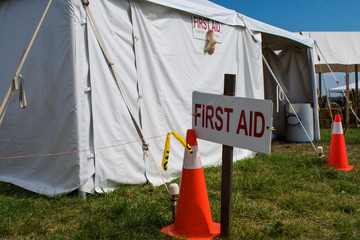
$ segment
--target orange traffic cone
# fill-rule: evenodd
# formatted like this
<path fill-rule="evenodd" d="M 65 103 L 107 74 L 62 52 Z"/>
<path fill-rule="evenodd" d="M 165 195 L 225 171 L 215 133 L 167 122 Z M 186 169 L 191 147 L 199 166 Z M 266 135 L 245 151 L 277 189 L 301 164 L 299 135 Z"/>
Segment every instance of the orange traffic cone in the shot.
<path fill-rule="evenodd" d="M 351 170 L 354 166 L 352 166 L 348 165 L 348 160 L 347 156 L 345 143 L 342 126 L 341 119 L 340 115 L 336 115 L 335 118 L 332 131 L 332 134 L 330 147 L 327 166 L 329 166 L 333 167 L 337 170 L 347 171 Z"/>
<path fill-rule="evenodd" d="M 193 150 L 193 154 L 188 153 L 185 149 L 182 175 L 177 210 L 175 219 L 175 223 L 162 229 L 160 231 L 176 238 L 197 239 L 213 239 L 220 235 L 220 224 L 212 222 L 212 219 L 206 186 L 204 175 L 196 138 L 195 131 L 192 129 L 188 129 L 186 140 L 190 145 Z"/>

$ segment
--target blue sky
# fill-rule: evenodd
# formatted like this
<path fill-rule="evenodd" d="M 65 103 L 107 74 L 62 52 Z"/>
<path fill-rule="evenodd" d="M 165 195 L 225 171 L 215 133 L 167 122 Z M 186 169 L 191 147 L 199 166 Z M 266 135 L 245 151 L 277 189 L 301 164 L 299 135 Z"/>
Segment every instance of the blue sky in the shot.
<path fill-rule="evenodd" d="M 273 0 L 275 1 L 267 0 L 209 0 L 224 7 L 235 10 L 235 5 L 237 11 L 247 16 L 266 23 L 292 32 L 307 31 L 360 31 L 360 0 Z M 325 73 L 324 77 L 328 88 L 338 87 L 331 73 Z M 338 80 L 341 85 L 345 85 L 345 73 L 335 73 Z M 354 82 L 355 77 L 354 73 L 350 73 L 350 82 Z"/>
<path fill-rule="evenodd" d="M 360 0 L 277 0 L 273 1 L 269 0 L 209 0 L 227 8 L 235 10 L 235 5 L 238 12 L 255 19 L 286 30 L 294 32 L 305 31 L 360 31 L 360 21 L 359 17 L 360 5 Z"/>

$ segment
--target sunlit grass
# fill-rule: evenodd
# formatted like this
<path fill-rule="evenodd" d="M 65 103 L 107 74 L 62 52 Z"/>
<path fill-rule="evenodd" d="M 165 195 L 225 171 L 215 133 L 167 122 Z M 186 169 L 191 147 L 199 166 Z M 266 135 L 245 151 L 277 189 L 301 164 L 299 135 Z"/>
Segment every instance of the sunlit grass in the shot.
<path fill-rule="evenodd" d="M 274 152 L 270 156 L 260 154 L 253 158 L 234 163 L 233 170 L 231 239 L 360 239 L 360 173 L 359 154 L 360 134 L 358 129 L 349 129 L 345 136 L 349 158 L 349 164 L 356 166 L 348 173 L 323 167 L 327 159 L 319 160 L 315 153 L 299 152 Z M 149 184 L 132 186 L 122 186 L 113 192 L 99 195 L 89 195 L 86 201 L 74 194 L 50 198 L 30 192 L 8 184 L 0 183 L 0 239 L 7 239 L 172 239 L 160 232 L 160 229 L 172 223 L 172 214 L 169 198 L 164 186 L 156 187 Z M 221 167 L 211 167 L 204 170 L 213 220 L 220 223 L 221 199 Z M 329 144 L 331 135 L 329 130 L 322 130 L 322 140 L 316 144 Z M 174 181 L 179 183 L 180 179 Z"/>

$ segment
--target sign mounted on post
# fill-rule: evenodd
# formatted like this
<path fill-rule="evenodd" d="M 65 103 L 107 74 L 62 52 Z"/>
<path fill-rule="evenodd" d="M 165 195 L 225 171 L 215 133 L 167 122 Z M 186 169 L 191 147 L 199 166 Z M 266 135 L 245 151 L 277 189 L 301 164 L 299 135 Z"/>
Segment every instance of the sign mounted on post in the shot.
<path fill-rule="evenodd" d="M 242 148 L 258 152 L 269 154 L 271 149 L 272 125 L 272 114 L 273 110 L 272 101 L 268 100 L 253 99 L 220 95 L 208 93 L 196 92 L 193 92 L 193 103 L 192 107 L 193 117 L 192 127 L 196 132 L 198 138 L 230 146 Z"/>

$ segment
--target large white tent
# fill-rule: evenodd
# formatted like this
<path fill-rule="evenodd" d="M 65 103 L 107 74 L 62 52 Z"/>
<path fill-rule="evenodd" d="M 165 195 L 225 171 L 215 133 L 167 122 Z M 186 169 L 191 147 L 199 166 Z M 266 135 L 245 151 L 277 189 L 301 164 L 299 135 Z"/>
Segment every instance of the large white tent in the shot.
<path fill-rule="evenodd" d="M 359 106 L 358 77 L 360 58 L 360 32 L 304 32 L 301 34 L 312 38 L 315 42 L 316 46 L 313 54 L 316 73 L 319 73 L 319 78 L 320 80 L 323 73 L 336 72 L 341 72 L 345 73 L 346 84 L 342 88 L 338 82 L 338 89 L 333 89 L 328 92 L 345 92 L 348 100 L 350 96 L 350 91 L 355 90 L 354 99 L 354 106 L 358 111 Z M 345 120 L 347 123 L 350 119 L 350 106 L 348 102 L 346 102 L 345 115 Z M 353 87 L 350 86 L 350 80 L 349 73 L 351 72 L 355 72 L 355 82 Z M 321 92 L 321 81 L 319 81 L 319 91 Z M 333 82 L 338 79 L 332 79 Z"/>
<path fill-rule="evenodd" d="M 345 93 L 346 91 L 346 85 L 343 85 L 341 86 L 329 89 L 329 93 Z M 349 83 L 349 91 L 355 91 L 355 83 L 351 83 L 350 85 Z"/>
<path fill-rule="evenodd" d="M 168 132 L 175 131 L 184 136 L 187 128 L 191 128 L 191 101 L 192 91 L 222 92 L 224 73 L 236 74 L 236 96 L 262 99 L 267 98 L 275 101 L 276 85 L 270 73 L 263 64 L 262 51 L 267 59 L 285 92 L 293 103 L 302 102 L 317 106 L 315 78 L 311 54 L 312 40 L 268 25 L 204 0 L 191 1 L 187 0 L 93 0 L 88 7 L 93 14 L 94 22 L 90 21 L 80 0 L 54 0 L 48 12 L 22 69 L 21 74 L 25 80 L 25 88 L 28 105 L 27 109 L 20 109 L 16 100 L 18 96 L 16 92 L 9 106 L 0 130 L 0 181 L 9 182 L 38 193 L 49 195 L 67 193 L 77 189 L 87 192 L 112 190 L 122 184 L 140 184 L 148 181 L 156 185 L 163 183 L 155 164 L 160 168 L 165 137 Z M 0 2 L 0 62 L 0 98 L 2 100 L 47 3 L 45 0 L 9 0 Z M 182 168 L 182 157 L 184 149 L 174 141 L 171 145 L 171 153 L 167 172 L 161 170 L 164 180 L 168 181 L 179 175 Z M 204 166 L 220 164 L 221 145 L 199 140 L 200 152 Z M 145 149 L 114 78 L 111 66 L 116 69 L 150 150 Z M 206 45 L 206 31 L 210 25 L 216 26 L 217 40 L 214 55 L 203 52 Z M 278 136 L 283 134 L 285 122 L 284 109 L 280 107 L 280 112 L 274 115 Z M 97 25 L 112 61 L 106 61 L 93 23 Z M 236 160 L 252 156 L 256 153 L 242 149 L 236 149 L 233 156 Z M 318 116 L 314 110 L 314 138 L 319 139 Z M 245 25 L 253 32 L 251 36 Z"/>
<path fill-rule="evenodd" d="M 317 42 L 315 43 L 319 46 L 319 50 L 315 51 L 314 57 L 314 61 L 316 72 L 320 73 L 335 72 L 355 72 L 355 65 L 360 64 L 360 32 L 302 32 L 303 35 L 311 38 Z M 331 68 L 329 70 L 328 64 Z"/>

